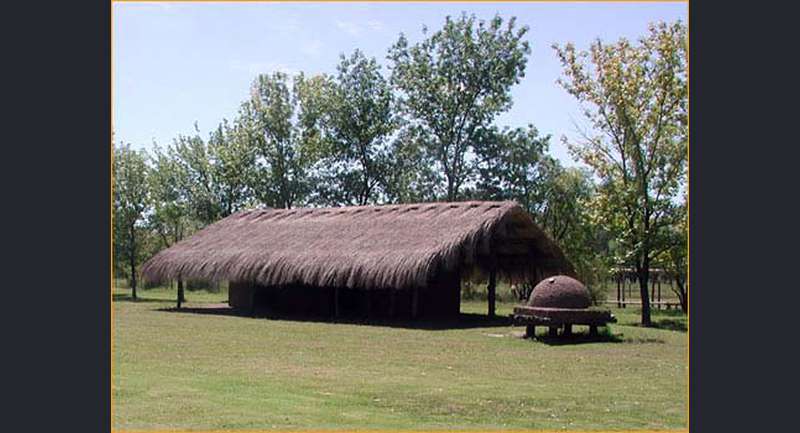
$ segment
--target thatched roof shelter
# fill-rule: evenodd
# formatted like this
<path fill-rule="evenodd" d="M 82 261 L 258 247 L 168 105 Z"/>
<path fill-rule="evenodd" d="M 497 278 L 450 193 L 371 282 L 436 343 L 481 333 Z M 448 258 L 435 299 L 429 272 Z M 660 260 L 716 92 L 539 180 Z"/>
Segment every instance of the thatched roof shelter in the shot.
<path fill-rule="evenodd" d="M 540 279 L 550 275 L 573 272 L 573 268 L 560 249 L 515 202 L 472 202 L 435 203 L 331 208 L 263 209 L 239 212 L 206 227 L 190 237 L 160 252 L 144 264 L 142 271 L 145 280 L 158 281 L 185 279 L 241 281 L 273 286 L 299 284 L 314 286 L 374 289 L 425 287 L 436 273 L 458 271 L 462 276 L 472 272 L 495 273 L 501 277 Z"/>

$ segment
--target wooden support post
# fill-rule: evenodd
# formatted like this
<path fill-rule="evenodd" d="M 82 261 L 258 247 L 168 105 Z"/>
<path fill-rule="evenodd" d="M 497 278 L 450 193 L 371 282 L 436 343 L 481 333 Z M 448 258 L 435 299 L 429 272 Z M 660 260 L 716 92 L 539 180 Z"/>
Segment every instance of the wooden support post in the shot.
<path fill-rule="evenodd" d="M 557 337 L 558 333 L 558 327 L 556 326 L 550 326 L 549 329 L 549 334 L 548 332 L 549 337 Z"/>
<path fill-rule="evenodd" d="M 185 302 L 185 296 L 184 291 L 183 280 L 178 278 L 177 283 L 177 308 L 181 310 L 182 303 Z"/>
<path fill-rule="evenodd" d="M 416 319 L 419 313 L 419 289 L 415 287 L 413 290 L 412 301 L 412 318 Z"/>
<path fill-rule="evenodd" d="M 617 307 L 620 308 L 622 307 L 621 298 L 621 280 L 619 276 L 617 276 Z"/>
<path fill-rule="evenodd" d="M 572 334 L 572 325 L 570 324 L 564 324 L 563 327 L 562 336 L 567 337 L 571 336 Z"/>
<path fill-rule="evenodd" d="M 454 303 L 453 312 L 454 317 L 460 317 L 461 311 L 461 281 L 462 283 L 460 271 L 459 272 L 456 283 L 454 286 L 455 293 L 454 294 Z"/>
<path fill-rule="evenodd" d="M 625 277 L 623 277 L 624 279 L 622 291 L 622 300 L 621 307 L 624 308 L 626 307 L 626 298 L 627 282 L 627 278 Z"/>
<path fill-rule="evenodd" d="M 527 325 L 526 327 L 526 331 L 525 338 L 531 338 L 531 339 L 535 338 L 535 325 Z"/>
<path fill-rule="evenodd" d="M 596 325 L 590 325 L 589 328 L 589 335 L 594 337 L 598 335 L 598 330 Z"/>
<path fill-rule="evenodd" d="M 488 315 L 491 319 L 495 317 L 496 309 L 496 270 L 492 269 L 489 276 L 488 291 Z"/>

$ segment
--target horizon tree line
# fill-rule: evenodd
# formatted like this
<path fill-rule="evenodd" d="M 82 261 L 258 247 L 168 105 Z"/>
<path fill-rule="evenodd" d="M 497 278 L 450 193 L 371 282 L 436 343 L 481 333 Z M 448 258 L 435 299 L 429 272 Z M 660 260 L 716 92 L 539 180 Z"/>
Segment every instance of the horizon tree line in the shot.
<path fill-rule="evenodd" d="M 574 158 L 589 168 L 565 167 L 549 153 L 550 135 L 541 135 L 533 125 L 518 128 L 498 127 L 493 120 L 512 106 L 511 88 L 523 78 L 531 50 L 525 38 L 528 28 L 496 16 L 486 22 L 466 13 L 456 18 L 447 17 L 442 28 L 432 33 L 424 28 L 422 41 L 411 43 L 402 33 L 387 52 L 389 74 L 385 75 L 377 61 L 357 49 L 348 55 L 342 54 L 334 74 L 290 76 L 281 72 L 258 74 L 233 119 L 224 119 L 204 140 L 196 124 L 194 134 L 177 136 L 167 147 L 155 145 L 151 151 L 135 150 L 125 143 L 114 144 L 114 248 L 116 273 L 128 277 L 135 299 L 137 265 L 155 252 L 178 241 L 206 225 L 247 207 L 337 206 L 461 200 L 516 200 L 564 250 L 585 282 L 593 286 L 608 267 L 621 264 L 636 268 L 644 304 L 647 300 L 648 271 L 654 262 L 669 267 L 679 274 L 681 303 L 685 306 L 685 199 L 686 152 L 685 25 L 657 23 L 635 45 L 623 39 L 608 46 L 597 39 L 588 52 L 577 52 L 572 44 L 553 46 L 565 70 L 560 84 L 583 104 L 590 129 L 579 142 L 566 142 Z M 649 304 L 643 305 L 642 324 L 650 325 Z M 183 284 L 179 281 L 179 302 L 183 300 Z"/>

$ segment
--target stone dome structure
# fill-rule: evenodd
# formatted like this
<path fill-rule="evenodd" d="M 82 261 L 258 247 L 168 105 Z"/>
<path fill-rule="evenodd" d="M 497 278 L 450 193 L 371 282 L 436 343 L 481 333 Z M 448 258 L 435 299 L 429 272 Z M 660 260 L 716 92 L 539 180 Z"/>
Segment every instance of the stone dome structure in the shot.
<path fill-rule="evenodd" d="M 589 291 L 584 284 L 573 278 L 563 275 L 558 275 L 544 279 L 535 286 L 527 303 L 528 306 L 540 308 L 577 309 L 587 309 L 591 304 L 591 299 Z"/>
<path fill-rule="evenodd" d="M 540 281 L 534 288 L 526 304 L 515 307 L 512 316 L 514 323 L 526 326 L 525 338 L 536 338 L 535 326 L 545 326 L 549 328 L 549 337 L 557 337 L 558 329 L 562 329 L 561 336 L 567 337 L 572 335 L 572 325 L 579 325 L 589 326 L 589 336 L 596 337 L 598 326 L 604 326 L 609 323 L 615 323 L 616 319 L 609 310 L 590 308 L 591 302 L 590 293 L 586 286 L 574 278 L 563 275 L 556 275 Z"/>

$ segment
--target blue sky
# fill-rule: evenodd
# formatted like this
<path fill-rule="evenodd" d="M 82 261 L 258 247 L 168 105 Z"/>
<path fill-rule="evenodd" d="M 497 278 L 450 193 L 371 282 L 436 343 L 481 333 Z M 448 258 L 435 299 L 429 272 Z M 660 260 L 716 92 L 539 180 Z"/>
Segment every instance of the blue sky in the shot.
<path fill-rule="evenodd" d="M 574 164 L 560 141 L 560 136 L 575 137 L 575 124 L 584 125 L 578 103 L 555 83 L 562 71 L 550 44 L 570 41 L 585 49 L 594 38 L 615 40 L 621 37 L 632 39 L 644 34 L 648 23 L 658 20 L 687 22 L 687 3 L 677 3 L 396 3 L 144 3 L 118 2 L 113 4 L 113 124 L 116 138 L 136 146 L 149 148 L 154 141 L 167 146 L 176 135 L 193 133 L 195 121 L 204 137 L 224 118 L 233 118 L 255 75 L 280 70 L 291 73 L 302 71 L 309 74 L 334 72 L 340 53 L 349 53 L 358 48 L 384 65 L 387 50 L 402 31 L 413 42 L 420 40 L 423 23 L 433 30 L 440 28 L 446 15 L 457 16 L 463 11 L 487 20 L 497 13 L 505 18 L 516 16 L 519 24 L 531 27 L 527 36 L 532 48 L 525 76 L 512 90 L 514 106 L 495 120 L 498 125 L 516 127 L 532 123 L 542 134 L 552 134 L 551 152 L 569 166 Z"/>

